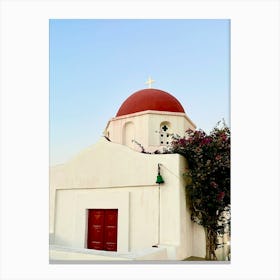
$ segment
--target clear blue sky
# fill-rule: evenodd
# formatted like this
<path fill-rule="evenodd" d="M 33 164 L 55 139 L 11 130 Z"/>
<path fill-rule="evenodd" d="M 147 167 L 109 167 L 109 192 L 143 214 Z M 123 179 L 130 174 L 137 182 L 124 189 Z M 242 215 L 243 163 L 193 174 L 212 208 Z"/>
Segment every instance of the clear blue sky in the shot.
<path fill-rule="evenodd" d="M 224 118 L 228 126 L 230 117 L 230 90 L 229 86 L 230 56 L 230 20 L 214 20 L 50 20 L 50 164 L 63 163 L 83 149 L 95 143 L 101 135 L 109 119 L 113 117 L 124 100 L 135 91 L 146 88 L 145 82 L 150 75 L 155 81 L 153 87 L 169 92 L 180 101 L 189 117 L 193 120 L 197 127 L 209 132 L 220 119 Z"/>

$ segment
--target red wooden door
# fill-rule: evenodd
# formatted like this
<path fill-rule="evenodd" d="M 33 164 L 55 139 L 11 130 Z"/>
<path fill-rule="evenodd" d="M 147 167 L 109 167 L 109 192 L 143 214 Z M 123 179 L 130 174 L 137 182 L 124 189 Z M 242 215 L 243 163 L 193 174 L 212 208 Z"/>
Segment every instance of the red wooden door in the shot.
<path fill-rule="evenodd" d="M 116 209 L 88 209 L 88 229 L 87 248 L 92 249 L 98 250 L 117 251 L 117 232 L 118 210 Z"/>

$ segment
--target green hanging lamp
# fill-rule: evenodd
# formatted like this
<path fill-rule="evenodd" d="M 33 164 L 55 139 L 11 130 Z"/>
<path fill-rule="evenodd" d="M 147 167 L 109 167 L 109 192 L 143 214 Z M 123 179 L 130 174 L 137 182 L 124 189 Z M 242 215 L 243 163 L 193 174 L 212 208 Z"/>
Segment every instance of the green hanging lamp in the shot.
<path fill-rule="evenodd" d="M 158 164 L 158 173 L 156 183 L 160 185 L 160 184 L 164 183 L 164 181 L 160 173 L 160 164 Z"/>

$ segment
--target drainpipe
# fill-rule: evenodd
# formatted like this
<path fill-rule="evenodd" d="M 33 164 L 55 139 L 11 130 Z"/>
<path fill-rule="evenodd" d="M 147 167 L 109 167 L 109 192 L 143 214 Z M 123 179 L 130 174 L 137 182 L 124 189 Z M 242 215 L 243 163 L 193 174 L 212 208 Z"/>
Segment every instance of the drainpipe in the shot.
<path fill-rule="evenodd" d="M 159 194 L 159 198 L 158 203 L 159 204 L 158 209 L 158 246 L 160 243 L 160 201 L 161 203 L 160 196 L 160 184 L 158 187 Z"/>

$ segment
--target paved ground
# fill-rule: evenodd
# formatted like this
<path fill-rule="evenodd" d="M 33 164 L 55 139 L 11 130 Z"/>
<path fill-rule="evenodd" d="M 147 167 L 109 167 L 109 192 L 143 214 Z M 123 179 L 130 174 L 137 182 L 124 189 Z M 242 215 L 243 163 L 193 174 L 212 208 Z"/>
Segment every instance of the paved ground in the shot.
<path fill-rule="evenodd" d="M 190 256 L 192 257 L 189 257 L 183 260 L 186 261 L 206 261 L 206 259 L 204 258 L 196 257 Z"/>
<path fill-rule="evenodd" d="M 190 257 L 189 257 L 183 260 L 184 261 L 191 261 L 202 262 L 202 261 L 206 262 L 211 261 L 209 262 L 222 263 L 230 263 L 230 261 L 228 260 L 221 261 L 219 260 L 213 261 L 215 260 L 207 260 L 204 258 L 196 257 L 192 256 Z"/>

